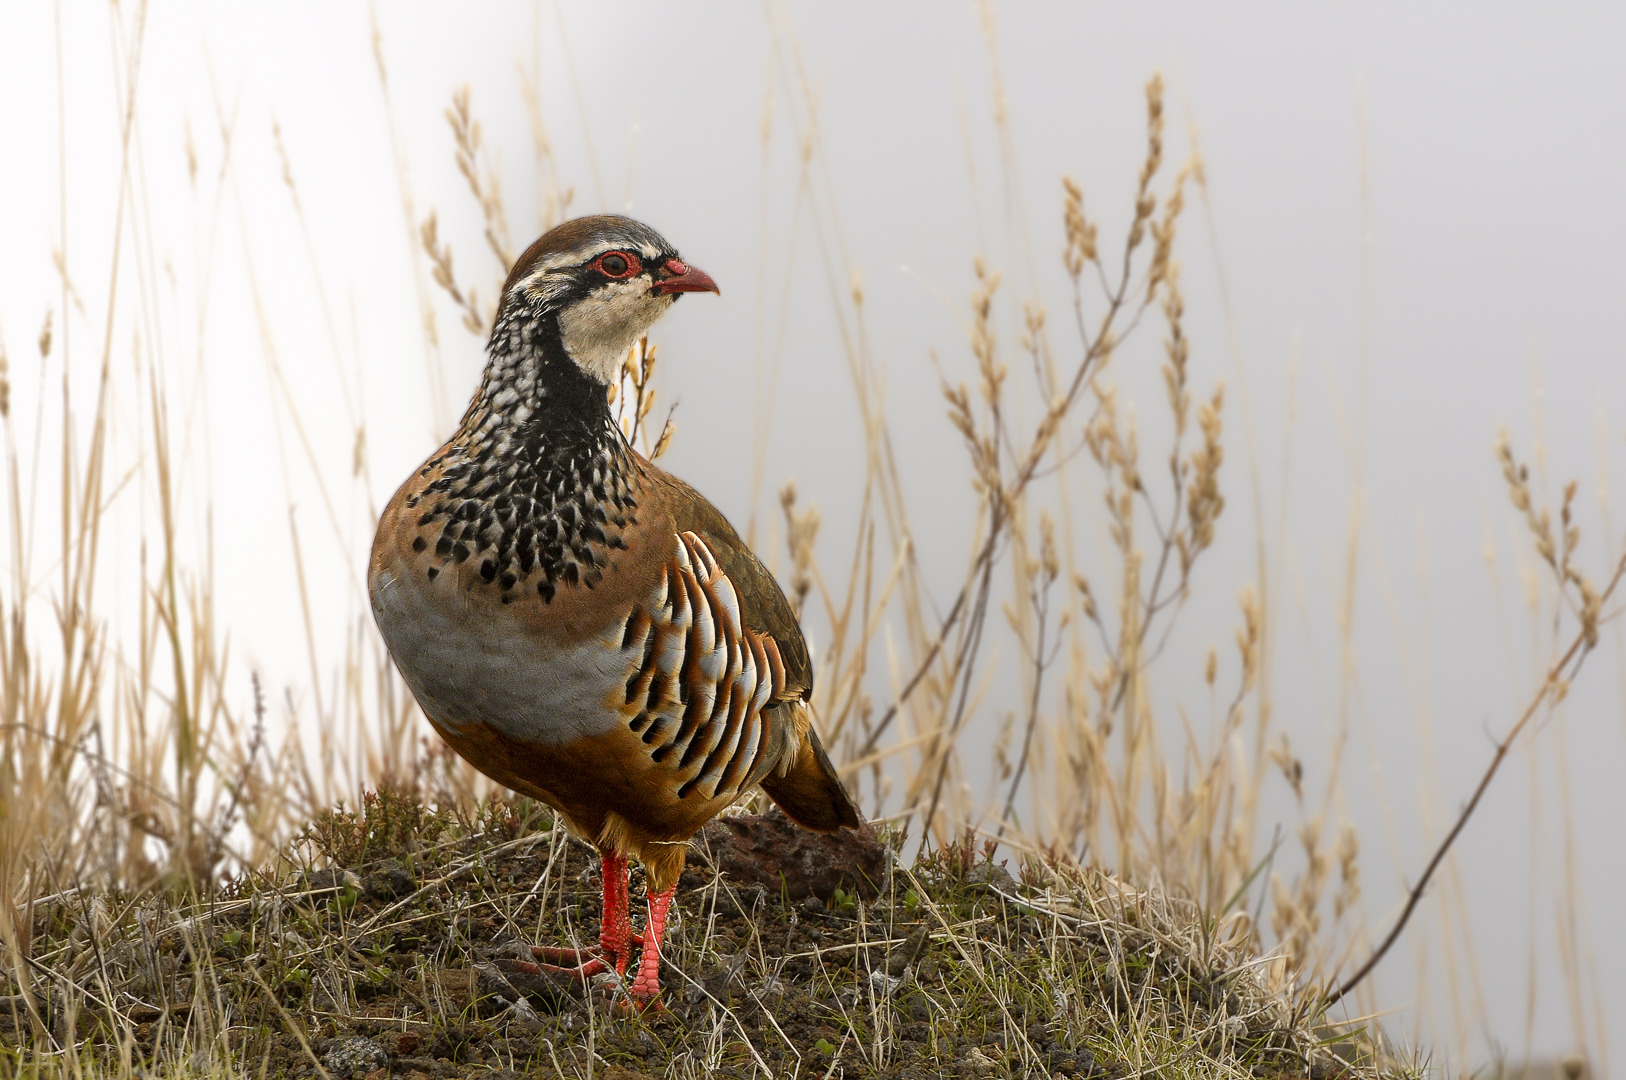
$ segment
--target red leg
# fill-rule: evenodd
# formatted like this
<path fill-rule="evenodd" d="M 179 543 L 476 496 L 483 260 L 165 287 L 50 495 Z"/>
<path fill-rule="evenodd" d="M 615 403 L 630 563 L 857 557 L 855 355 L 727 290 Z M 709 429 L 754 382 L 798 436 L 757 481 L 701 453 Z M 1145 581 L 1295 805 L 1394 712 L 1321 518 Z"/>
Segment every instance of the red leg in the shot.
<path fill-rule="evenodd" d="M 545 970 L 572 975 L 583 980 L 609 970 L 612 964 L 618 975 L 623 975 L 630 961 L 632 945 L 642 943 L 641 937 L 632 932 L 629 909 L 629 868 L 626 859 L 613 852 L 602 854 L 602 875 L 603 897 L 598 956 L 587 950 L 541 946 L 533 947 L 533 954 L 545 962 L 540 966 Z"/>
<path fill-rule="evenodd" d="M 613 964 L 618 975 L 624 975 L 630 961 L 634 935 L 631 926 L 629 907 L 629 867 L 626 858 L 614 853 L 603 855 L 604 901 L 601 925 L 600 948 L 606 959 Z"/>
<path fill-rule="evenodd" d="M 648 920 L 644 937 L 641 962 L 635 979 L 629 991 L 634 1010 L 642 1011 L 652 1009 L 659 1011 L 662 1007 L 658 1000 L 661 988 L 659 983 L 660 945 L 667 913 L 676 888 L 675 884 L 663 892 L 649 898 Z"/>

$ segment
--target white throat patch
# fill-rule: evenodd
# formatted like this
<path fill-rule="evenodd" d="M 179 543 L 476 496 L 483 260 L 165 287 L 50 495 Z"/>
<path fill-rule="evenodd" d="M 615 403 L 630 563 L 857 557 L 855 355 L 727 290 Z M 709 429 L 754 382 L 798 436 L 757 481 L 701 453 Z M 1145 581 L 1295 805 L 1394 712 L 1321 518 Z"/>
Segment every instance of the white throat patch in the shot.
<path fill-rule="evenodd" d="M 617 381 L 619 369 L 632 345 L 672 304 L 675 296 L 653 294 L 651 278 L 645 273 L 624 281 L 607 283 L 559 313 L 558 320 L 564 350 L 583 371 L 607 386 Z"/>

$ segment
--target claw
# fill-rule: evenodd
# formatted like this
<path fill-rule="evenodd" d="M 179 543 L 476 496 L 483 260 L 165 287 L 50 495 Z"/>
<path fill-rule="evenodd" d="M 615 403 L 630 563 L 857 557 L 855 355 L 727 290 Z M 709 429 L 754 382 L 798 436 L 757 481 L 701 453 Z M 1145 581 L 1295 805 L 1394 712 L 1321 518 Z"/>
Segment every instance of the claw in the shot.
<path fill-rule="evenodd" d="M 645 998 L 629 996 L 619 1000 L 616 1005 L 617 1012 L 622 1016 L 631 1017 L 662 1014 L 669 1012 L 661 1000 L 658 991 L 655 996 Z"/>

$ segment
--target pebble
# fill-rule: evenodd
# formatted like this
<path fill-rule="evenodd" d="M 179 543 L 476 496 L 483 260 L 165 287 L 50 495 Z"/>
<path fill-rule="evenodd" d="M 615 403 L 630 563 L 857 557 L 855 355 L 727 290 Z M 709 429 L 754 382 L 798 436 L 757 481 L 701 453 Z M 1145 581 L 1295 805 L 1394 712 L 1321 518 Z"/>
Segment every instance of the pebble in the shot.
<path fill-rule="evenodd" d="M 382 1046 L 372 1039 L 359 1037 L 348 1037 L 334 1040 L 322 1058 L 322 1065 L 332 1076 L 349 1080 L 353 1077 L 363 1077 L 374 1071 L 388 1066 L 388 1056 Z"/>

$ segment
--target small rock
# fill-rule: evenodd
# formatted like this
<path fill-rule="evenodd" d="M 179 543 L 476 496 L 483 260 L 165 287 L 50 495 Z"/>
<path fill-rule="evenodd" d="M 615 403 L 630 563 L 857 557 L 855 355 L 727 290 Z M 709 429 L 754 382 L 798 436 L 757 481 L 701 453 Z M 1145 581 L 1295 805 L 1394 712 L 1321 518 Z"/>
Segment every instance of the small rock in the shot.
<path fill-rule="evenodd" d="M 484 1015 L 494 1015 L 507 1009 L 522 993 L 512 985 L 505 973 L 490 963 L 476 963 L 474 969 L 472 1003 L 477 1013 Z"/>
<path fill-rule="evenodd" d="M 423 1038 L 419 1033 L 412 1031 L 387 1032 L 380 1037 L 380 1042 L 388 1052 L 396 1056 L 407 1057 L 413 1055 L 420 1047 Z"/>
<path fill-rule="evenodd" d="M 388 1055 L 380 1044 L 372 1039 L 358 1037 L 334 1038 L 322 1058 L 323 1067 L 333 1076 L 345 1079 L 365 1077 L 376 1070 L 388 1068 Z"/>
<path fill-rule="evenodd" d="M 1002 864 L 989 860 L 975 866 L 966 873 L 966 883 L 984 885 L 1008 894 L 1014 893 L 1017 888 L 1016 882 Z"/>
<path fill-rule="evenodd" d="M 870 981 L 877 993 L 884 997 L 889 997 L 902 983 L 902 978 L 888 975 L 884 971 L 877 969 L 870 972 Z"/>
<path fill-rule="evenodd" d="M 393 900 L 410 893 L 415 888 L 415 880 L 409 870 L 397 860 L 388 860 L 361 878 L 362 887 L 369 896 L 382 900 Z"/>
<path fill-rule="evenodd" d="M 598 1074 L 603 1080 L 656 1080 L 650 1074 L 630 1069 L 621 1066 L 611 1065 Z"/>
<path fill-rule="evenodd" d="M 340 868 L 329 868 L 307 872 L 300 881 L 300 886 L 303 891 L 310 893 L 324 893 L 337 891 L 344 888 L 361 889 L 361 879 L 351 870 Z"/>
<path fill-rule="evenodd" d="M 912 931 L 902 945 L 895 948 L 888 957 L 886 971 L 888 975 L 896 977 L 902 976 L 907 968 L 914 963 L 924 951 L 929 938 L 929 931 L 924 924 Z"/>
<path fill-rule="evenodd" d="M 984 1053 L 982 1049 L 972 1046 L 965 1054 L 965 1063 L 978 1074 L 989 1074 L 999 1070 L 999 1063 Z"/>

